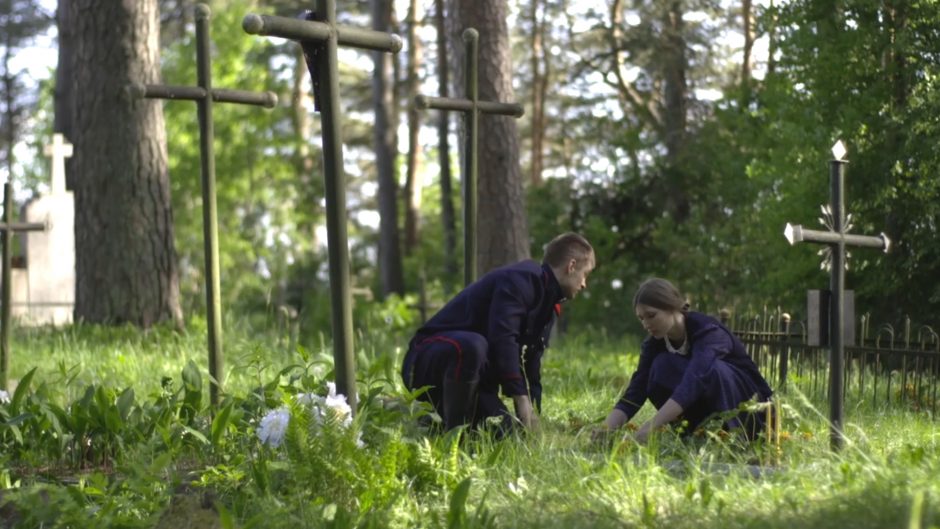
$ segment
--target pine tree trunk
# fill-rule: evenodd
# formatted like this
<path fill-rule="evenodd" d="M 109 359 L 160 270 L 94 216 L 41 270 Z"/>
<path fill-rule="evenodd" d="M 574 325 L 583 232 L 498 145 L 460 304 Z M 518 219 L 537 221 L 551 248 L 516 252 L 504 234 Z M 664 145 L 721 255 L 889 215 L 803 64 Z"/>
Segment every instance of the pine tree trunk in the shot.
<path fill-rule="evenodd" d="M 752 0 L 742 0 L 742 18 L 744 41 L 742 65 L 741 66 L 741 85 L 744 104 L 749 103 L 752 75 L 752 52 L 756 36 L 755 33 Z"/>
<path fill-rule="evenodd" d="M 0 117 L 0 122 L 3 126 L 4 137 L 3 142 L 3 158 L 8 168 L 7 179 L 11 182 L 14 174 L 15 160 L 14 150 L 17 134 L 17 120 L 14 97 L 15 92 L 14 77 L 10 70 L 10 64 L 12 57 L 11 33 L 7 33 L 4 39 L 3 64 L 3 85 L 4 115 Z M 13 219 L 15 215 L 9 215 L 8 218 Z"/>
<path fill-rule="evenodd" d="M 530 183 L 535 186 L 542 182 L 545 118 L 545 99 L 547 94 L 548 78 L 547 72 L 548 60 L 544 48 L 545 30 L 544 12 L 542 12 L 543 4 L 540 0 L 531 0 L 530 23 L 532 28 L 532 32 L 530 45 L 531 49 L 530 63 L 532 79 L 532 88 L 531 145 L 531 172 Z"/>
<path fill-rule="evenodd" d="M 72 142 L 73 138 L 72 81 L 73 77 L 74 47 L 74 29 L 72 25 L 71 6 L 72 0 L 59 0 L 56 15 L 56 20 L 58 32 L 58 61 L 56 69 L 56 81 L 54 91 L 54 132 L 62 133 L 67 141 Z M 74 188 L 72 176 L 74 156 L 65 160 L 66 176 L 66 187 L 70 190 Z"/>
<path fill-rule="evenodd" d="M 443 224 L 444 240 L 444 255 L 445 275 L 447 283 L 458 274 L 456 238 L 456 223 L 453 199 L 452 178 L 449 139 L 449 112 L 438 112 L 437 124 L 439 152 L 441 199 L 441 219 Z M 439 97 L 449 97 L 449 67 L 447 57 L 447 37 L 445 21 L 445 11 L 444 0 L 435 0 L 435 26 L 437 34 L 437 58 L 439 93 Z"/>
<path fill-rule="evenodd" d="M 687 134 L 687 106 L 688 88 L 686 78 L 687 61 L 685 52 L 686 48 L 683 19 L 684 12 L 682 2 L 673 0 L 664 14 L 664 32 L 662 46 L 664 65 L 664 101 L 663 122 L 664 142 L 666 146 L 666 171 L 667 187 L 670 191 L 668 207 L 677 222 L 682 223 L 688 218 L 690 210 L 689 200 L 684 190 L 686 185 L 683 163 Z"/>
<path fill-rule="evenodd" d="M 415 249 L 419 240 L 419 215 L 421 187 L 417 181 L 420 146 L 418 142 L 418 136 L 420 128 L 420 122 L 418 110 L 414 104 L 408 104 L 407 121 L 409 136 L 405 185 L 403 189 L 405 209 L 405 251 L 409 256 Z M 418 93 L 418 69 L 421 58 L 420 53 L 420 43 L 417 37 L 417 0 L 411 0 L 405 22 L 407 29 L 407 48 L 406 101 L 413 102 Z"/>
<path fill-rule="evenodd" d="M 74 30 L 73 138 L 75 148 L 73 181 L 76 217 L 76 320 L 114 324 L 131 323 L 145 327 L 167 320 L 181 326 L 178 267 L 174 245 L 165 131 L 161 103 L 150 100 L 132 100 L 124 88 L 130 83 L 158 83 L 159 74 L 159 32 L 156 0 L 121 2 L 97 0 L 76 0 L 71 3 L 69 24 Z"/>
<path fill-rule="evenodd" d="M 499 266 L 526 258 L 530 255 L 519 154 L 520 150 L 517 123 L 513 117 L 482 115 L 479 121 L 479 156 L 477 260 L 480 275 Z M 479 96 L 481 100 L 513 102 L 512 71 L 507 20 L 508 9 L 505 0 L 449 0 L 448 37 L 451 61 L 455 73 L 453 83 L 459 96 L 464 96 L 464 49 L 461 35 L 464 30 L 471 27 L 479 30 Z"/>
<path fill-rule="evenodd" d="M 383 52 L 373 52 L 373 59 L 375 66 L 373 77 L 373 88 L 372 93 L 375 116 L 374 139 L 378 177 L 378 195 L 380 219 L 379 248 L 379 267 L 380 285 L 383 297 L 393 293 L 404 294 L 404 286 L 402 260 L 399 237 L 397 196 L 398 188 L 395 169 L 395 159 L 397 151 L 397 135 L 394 126 L 394 87 L 392 69 L 392 56 Z M 389 31 L 392 14 L 392 0 L 371 0 L 373 30 L 385 32 Z"/>

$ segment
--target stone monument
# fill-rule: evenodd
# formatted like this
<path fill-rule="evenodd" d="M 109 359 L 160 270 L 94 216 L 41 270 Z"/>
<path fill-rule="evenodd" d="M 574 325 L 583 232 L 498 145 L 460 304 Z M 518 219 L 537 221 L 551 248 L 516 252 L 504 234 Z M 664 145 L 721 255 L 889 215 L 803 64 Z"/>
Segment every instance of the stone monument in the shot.
<path fill-rule="evenodd" d="M 65 159 L 72 156 L 72 145 L 65 142 L 62 134 L 55 133 L 51 145 L 47 145 L 44 152 L 52 159 L 52 175 L 49 193 L 35 198 L 26 204 L 23 211 L 24 221 L 46 223 L 46 231 L 28 233 L 22 236 L 26 269 L 13 269 L 12 315 L 21 325 L 60 325 L 72 323 L 75 294 L 74 200 L 72 193 L 66 189 L 65 176 Z"/>

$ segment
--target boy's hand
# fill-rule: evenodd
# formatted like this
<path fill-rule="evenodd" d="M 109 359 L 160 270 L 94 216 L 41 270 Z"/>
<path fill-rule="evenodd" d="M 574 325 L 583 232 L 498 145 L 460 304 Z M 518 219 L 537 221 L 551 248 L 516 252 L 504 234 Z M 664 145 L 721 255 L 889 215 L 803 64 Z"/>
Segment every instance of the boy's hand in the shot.
<path fill-rule="evenodd" d="M 512 397 L 514 402 L 516 414 L 519 420 L 526 429 L 537 429 L 539 421 L 532 406 L 531 401 L 527 395 L 518 395 Z"/>

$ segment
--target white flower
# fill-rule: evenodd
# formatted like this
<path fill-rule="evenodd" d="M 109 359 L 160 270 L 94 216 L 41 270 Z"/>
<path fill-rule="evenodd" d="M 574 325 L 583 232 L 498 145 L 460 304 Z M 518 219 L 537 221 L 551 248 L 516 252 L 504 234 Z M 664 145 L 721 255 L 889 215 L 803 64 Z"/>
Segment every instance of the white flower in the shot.
<path fill-rule="evenodd" d="M 340 419 L 343 426 L 348 427 L 352 421 L 352 410 L 347 401 L 346 396 L 341 394 L 337 395 L 335 384 L 331 382 L 327 382 L 329 393 L 324 402 L 325 406 L 331 409 L 336 418 Z"/>
<path fill-rule="evenodd" d="M 0 404 L 6 404 L 10 403 L 11 399 L 9 393 L 5 390 L 0 390 Z"/>
<path fill-rule="evenodd" d="M 262 418 L 257 434 L 262 443 L 266 444 L 272 447 L 276 447 L 280 445 L 284 438 L 285 434 L 290 418 L 290 412 L 286 406 L 270 411 Z"/>

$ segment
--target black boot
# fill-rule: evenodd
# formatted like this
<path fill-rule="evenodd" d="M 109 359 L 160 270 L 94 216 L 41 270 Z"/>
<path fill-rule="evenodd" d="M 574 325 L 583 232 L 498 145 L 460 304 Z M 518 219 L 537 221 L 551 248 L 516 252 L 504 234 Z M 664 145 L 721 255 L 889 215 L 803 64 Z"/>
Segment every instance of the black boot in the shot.
<path fill-rule="evenodd" d="M 443 405 L 445 429 L 449 430 L 468 423 L 472 419 L 476 405 L 478 380 L 457 382 L 451 381 L 445 381 L 443 389 Z"/>

